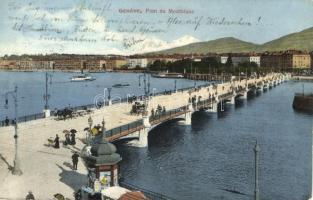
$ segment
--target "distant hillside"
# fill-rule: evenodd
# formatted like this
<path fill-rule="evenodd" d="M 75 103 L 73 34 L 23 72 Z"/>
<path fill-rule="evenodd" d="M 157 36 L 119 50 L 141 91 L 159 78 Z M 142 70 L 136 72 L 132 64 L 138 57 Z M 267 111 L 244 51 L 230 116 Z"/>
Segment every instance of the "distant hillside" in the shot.
<path fill-rule="evenodd" d="M 313 26 L 312 28 L 306 29 L 300 32 L 290 34 L 269 42 L 265 43 L 258 48 L 258 51 L 279 51 L 291 49 L 294 49 L 306 51 L 313 51 Z"/>
<path fill-rule="evenodd" d="M 313 51 L 313 26 L 312 28 L 306 29 L 300 32 L 290 34 L 282 37 L 260 45 L 243 41 L 235 38 L 230 37 L 204 42 L 199 42 L 161 51 L 149 53 L 150 54 L 182 54 L 197 53 L 201 54 L 210 53 L 218 53 L 247 52 L 251 52 L 256 51 L 254 52 L 271 51 L 280 51 L 284 50 L 293 49 L 307 51 Z"/>
<path fill-rule="evenodd" d="M 153 52 L 155 53 L 168 54 L 173 54 L 177 53 L 178 54 L 199 53 L 203 53 L 214 52 L 218 53 L 239 52 L 247 52 L 257 48 L 259 46 L 258 45 L 251 43 L 239 40 L 235 38 L 229 37 L 225 38 L 223 38 L 206 42 L 199 42 L 186 45 L 183 46 L 170 49 L 157 52 Z"/>

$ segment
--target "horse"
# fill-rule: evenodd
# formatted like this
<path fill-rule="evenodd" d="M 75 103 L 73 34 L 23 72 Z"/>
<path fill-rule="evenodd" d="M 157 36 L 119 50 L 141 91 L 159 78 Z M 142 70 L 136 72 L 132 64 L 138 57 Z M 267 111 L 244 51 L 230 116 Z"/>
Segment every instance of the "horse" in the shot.
<path fill-rule="evenodd" d="M 73 113 L 75 112 L 71 109 L 65 108 L 66 109 L 58 110 L 57 109 L 56 116 L 59 118 L 57 119 L 62 119 L 64 120 L 68 118 L 68 117 L 72 119 L 73 117 Z"/>

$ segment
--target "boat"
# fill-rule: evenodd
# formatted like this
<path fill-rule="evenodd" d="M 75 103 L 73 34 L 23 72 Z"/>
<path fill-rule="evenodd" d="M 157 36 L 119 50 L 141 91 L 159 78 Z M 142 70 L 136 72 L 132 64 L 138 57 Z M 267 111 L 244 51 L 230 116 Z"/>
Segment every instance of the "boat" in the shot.
<path fill-rule="evenodd" d="M 85 74 L 80 74 L 82 75 L 73 76 L 71 79 L 72 82 L 76 82 L 87 81 L 91 81 L 95 80 L 95 78 L 89 75 Z"/>
<path fill-rule="evenodd" d="M 155 78 L 184 78 L 184 75 L 179 73 L 158 73 L 156 74 L 152 74 L 151 76 Z"/>
<path fill-rule="evenodd" d="M 131 85 L 127 83 L 125 84 L 115 84 L 111 87 L 113 87 L 117 88 L 130 86 Z"/>
<path fill-rule="evenodd" d="M 297 93 L 296 93 L 294 97 L 293 104 L 294 105 L 292 105 L 295 110 L 303 111 L 306 112 L 313 113 L 313 94 Z"/>

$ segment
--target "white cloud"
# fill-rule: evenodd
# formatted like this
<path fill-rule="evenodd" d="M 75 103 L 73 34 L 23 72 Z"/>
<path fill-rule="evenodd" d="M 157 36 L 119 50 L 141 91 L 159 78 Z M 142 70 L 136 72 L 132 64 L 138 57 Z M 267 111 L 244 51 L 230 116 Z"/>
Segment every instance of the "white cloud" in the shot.
<path fill-rule="evenodd" d="M 172 48 L 185 45 L 196 42 L 199 42 L 200 40 L 192 36 L 188 35 L 185 35 L 171 42 L 167 42 L 163 40 L 159 39 L 155 37 L 146 38 L 142 43 L 138 43 L 132 50 L 136 52 L 137 53 L 142 53 L 156 51 Z"/>
<path fill-rule="evenodd" d="M 68 10 L 62 10 L 51 12 L 44 10 L 37 10 L 29 11 L 27 7 L 23 7 L 15 14 L 18 16 L 23 16 L 26 14 L 29 16 L 36 16 L 33 18 L 42 18 L 42 20 L 29 20 L 24 22 L 39 27 L 43 24 L 45 24 L 52 29 L 61 30 L 61 34 L 60 32 L 49 31 L 37 32 L 28 29 L 18 32 L 10 30 L 16 37 L 13 43 L 8 41 L 0 44 L 2 50 L 1 54 L 22 54 L 26 53 L 30 54 L 45 53 L 74 53 L 111 54 L 118 54 L 125 55 L 155 51 L 171 48 L 188 44 L 199 41 L 198 39 L 189 35 L 185 35 L 172 41 L 166 41 L 161 39 L 156 36 L 148 35 L 144 35 L 137 33 L 122 33 L 112 30 L 106 30 L 106 20 L 103 16 L 99 16 L 91 10 L 83 10 L 78 12 L 76 9 L 72 8 Z M 98 42 L 87 42 L 67 41 L 61 40 L 65 36 L 75 38 L 93 39 Z M 40 35 L 48 36 L 44 40 L 40 40 Z M 74 31 L 79 26 L 80 31 Z M 108 40 L 103 40 L 104 36 Z M 115 41 L 110 41 L 113 37 Z M 51 40 L 47 39 L 51 36 Z"/>

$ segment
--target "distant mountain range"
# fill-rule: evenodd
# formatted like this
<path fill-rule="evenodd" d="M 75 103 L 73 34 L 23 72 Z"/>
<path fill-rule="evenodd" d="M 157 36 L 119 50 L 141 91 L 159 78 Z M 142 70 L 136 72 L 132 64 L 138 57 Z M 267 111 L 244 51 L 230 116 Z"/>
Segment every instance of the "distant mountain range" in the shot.
<path fill-rule="evenodd" d="M 256 44 L 244 41 L 231 37 L 222 38 L 210 41 L 204 42 L 199 42 L 193 43 L 186 45 L 165 50 L 149 53 L 147 54 L 185 54 L 196 53 L 200 54 L 213 53 L 233 53 L 248 52 L 281 51 L 293 49 L 307 51 L 313 51 L 313 26 L 312 28 L 306 29 L 300 32 L 290 34 L 271 41 L 263 44 Z"/>

